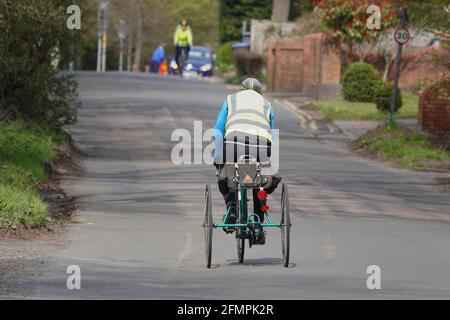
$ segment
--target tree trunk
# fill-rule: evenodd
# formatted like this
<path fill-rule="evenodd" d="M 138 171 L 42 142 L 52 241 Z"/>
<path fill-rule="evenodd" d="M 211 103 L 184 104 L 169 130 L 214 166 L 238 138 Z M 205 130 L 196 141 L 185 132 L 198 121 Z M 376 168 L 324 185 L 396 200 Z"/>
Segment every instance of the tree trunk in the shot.
<path fill-rule="evenodd" d="M 127 44 L 127 70 L 129 73 L 132 69 L 132 56 L 133 38 L 133 34 L 132 21 L 130 18 L 128 25 L 129 26 Z"/>
<path fill-rule="evenodd" d="M 273 2 L 272 21 L 277 22 L 287 22 L 289 18 L 290 4 L 290 0 L 273 0 Z"/>
<path fill-rule="evenodd" d="M 142 46 L 142 1 L 138 1 L 137 20 L 136 41 L 136 46 L 134 60 L 133 66 L 134 65 L 137 69 L 138 72 L 140 69 L 141 60 Z"/>
<path fill-rule="evenodd" d="M 365 61 L 366 53 L 367 52 L 364 51 L 360 52 L 359 57 L 359 62 L 363 63 Z"/>
<path fill-rule="evenodd" d="M 383 75 L 383 81 L 386 83 L 389 72 L 390 66 L 391 65 L 393 60 L 391 55 L 385 55 L 385 65 Z"/>

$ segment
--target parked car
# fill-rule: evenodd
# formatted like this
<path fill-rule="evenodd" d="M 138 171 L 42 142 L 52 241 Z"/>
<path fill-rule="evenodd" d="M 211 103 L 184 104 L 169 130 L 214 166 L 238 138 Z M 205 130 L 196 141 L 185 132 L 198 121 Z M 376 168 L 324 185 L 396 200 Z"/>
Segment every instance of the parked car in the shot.
<path fill-rule="evenodd" d="M 206 47 L 200 46 L 192 46 L 192 47 L 189 53 L 189 56 L 185 64 L 183 74 L 187 76 L 192 76 L 211 77 L 214 72 L 214 58 L 212 50 Z M 170 57 L 169 72 L 171 74 L 179 74 L 178 67 L 174 57 Z"/>

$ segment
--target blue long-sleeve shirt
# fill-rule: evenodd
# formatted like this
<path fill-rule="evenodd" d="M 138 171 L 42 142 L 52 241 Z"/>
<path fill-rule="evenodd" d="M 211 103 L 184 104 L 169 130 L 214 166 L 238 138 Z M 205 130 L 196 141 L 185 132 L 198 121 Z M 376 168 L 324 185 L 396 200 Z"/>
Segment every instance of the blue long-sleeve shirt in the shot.
<path fill-rule="evenodd" d="M 152 57 L 152 61 L 158 61 L 156 62 L 162 63 L 164 61 L 165 55 L 164 48 L 161 46 L 160 46 L 154 50 Z"/>
<path fill-rule="evenodd" d="M 219 164 L 222 155 L 223 149 L 223 139 L 225 135 L 226 123 L 228 115 L 228 105 L 226 99 L 218 115 L 214 129 L 215 154 L 215 162 Z M 270 127 L 272 130 L 272 136 L 275 136 L 274 127 L 274 115 L 272 106 L 270 104 Z"/>

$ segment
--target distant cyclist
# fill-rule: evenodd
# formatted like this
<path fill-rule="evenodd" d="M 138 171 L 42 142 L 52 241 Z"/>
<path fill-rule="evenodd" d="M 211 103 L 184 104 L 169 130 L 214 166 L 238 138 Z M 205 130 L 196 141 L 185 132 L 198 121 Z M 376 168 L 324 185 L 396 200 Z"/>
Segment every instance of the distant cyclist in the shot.
<path fill-rule="evenodd" d="M 175 54 L 175 60 L 179 69 L 181 75 L 183 70 L 181 70 L 182 66 L 180 66 L 180 57 L 183 53 L 186 60 L 189 54 L 190 49 L 193 44 L 193 37 L 191 29 L 186 20 L 182 20 L 180 24 L 177 28 L 174 34 L 174 43 L 176 51 Z"/>

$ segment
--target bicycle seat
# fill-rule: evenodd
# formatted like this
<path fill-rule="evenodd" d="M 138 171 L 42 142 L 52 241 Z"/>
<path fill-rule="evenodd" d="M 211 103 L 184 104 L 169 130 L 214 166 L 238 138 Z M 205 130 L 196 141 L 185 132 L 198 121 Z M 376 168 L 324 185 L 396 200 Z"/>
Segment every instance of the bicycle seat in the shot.
<path fill-rule="evenodd" d="M 238 188 L 253 189 L 262 187 L 267 188 L 271 186 L 272 178 L 271 176 L 265 176 L 261 174 L 261 167 L 268 164 L 266 163 L 257 162 L 256 158 L 247 156 L 241 156 L 236 163 L 225 163 L 223 167 L 220 171 L 218 177 L 222 181 L 226 180 L 229 188 Z"/>

